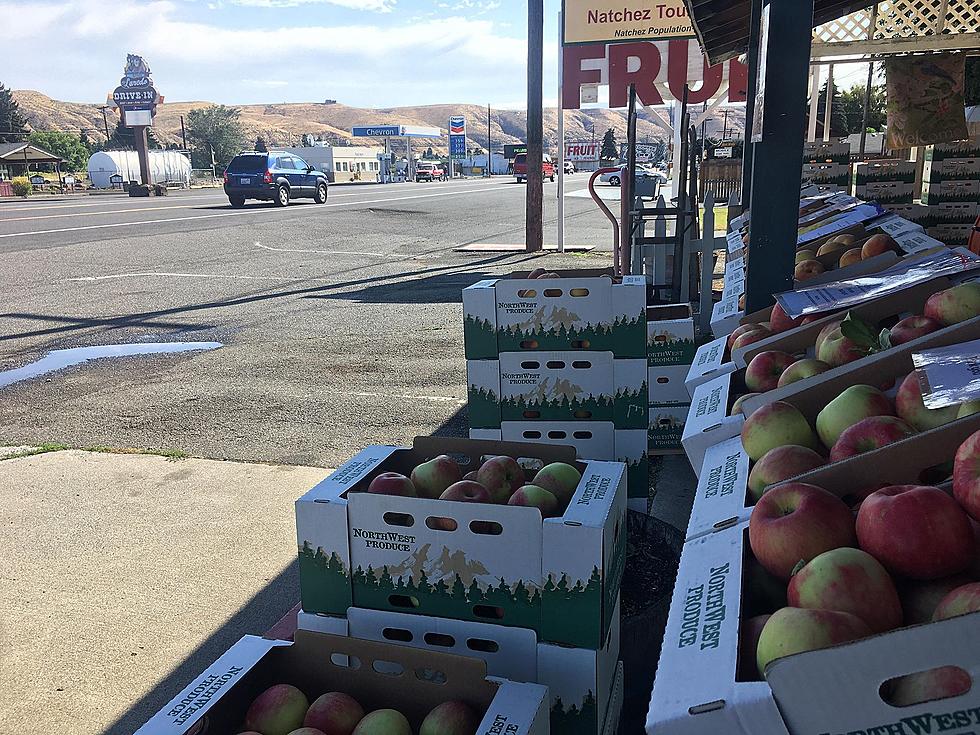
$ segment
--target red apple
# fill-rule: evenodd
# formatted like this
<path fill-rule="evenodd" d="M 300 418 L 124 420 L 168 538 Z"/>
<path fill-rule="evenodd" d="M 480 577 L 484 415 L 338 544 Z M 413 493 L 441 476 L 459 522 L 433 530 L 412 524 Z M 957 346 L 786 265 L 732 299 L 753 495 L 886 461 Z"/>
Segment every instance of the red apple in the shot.
<path fill-rule="evenodd" d="M 546 274 L 547 272 L 545 268 L 538 267 L 529 272 L 526 279 L 536 279 Z"/>
<path fill-rule="evenodd" d="M 480 724 L 481 718 L 475 710 L 465 703 L 460 701 L 447 701 L 433 708 L 423 721 L 419 731 L 419 735 L 475 735 L 476 731 Z"/>
<path fill-rule="evenodd" d="M 763 678 L 757 667 L 756 656 L 759 638 L 766 623 L 771 616 L 767 614 L 747 618 L 741 622 L 739 634 L 738 672 L 737 681 L 758 681 Z"/>
<path fill-rule="evenodd" d="M 831 449 L 829 458 L 832 463 L 854 456 L 878 449 L 889 444 L 899 441 L 915 434 L 915 430 L 902 420 L 892 416 L 872 416 L 861 421 L 845 430 Z"/>
<path fill-rule="evenodd" d="M 748 488 L 750 498 L 755 502 L 763 495 L 767 486 L 795 477 L 825 464 L 825 460 L 812 449 L 796 445 L 784 445 L 770 450 L 756 462 L 749 473 Z"/>
<path fill-rule="evenodd" d="M 932 318 L 947 326 L 965 321 L 980 315 L 980 282 L 973 281 L 963 283 L 930 296 L 925 305 L 924 312 L 925 316 Z"/>
<path fill-rule="evenodd" d="M 871 554 L 889 570 L 913 579 L 935 579 L 955 574 L 964 570 L 972 563 L 977 550 L 972 528 L 968 516 L 951 497 L 938 488 L 926 486 L 901 485 L 885 487 L 871 494 L 862 504 L 857 516 L 856 527 L 860 548 Z"/>
<path fill-rule="evenodd" d="M 861 248 L 852 248 L 845 251 L 840 257 L 838 264 L 838 268 L 843 268 L 859 262 L 862 260 L 862 252 Z"/>
<path fill-rule="evenodd" d="M 791 319 L 779 303 L 776 303 L 771 310 L 770 320 L 771 330 L 775 333 L 783 332 L 801 325 L 803 317 L 798 317 L 795 319 Z"/>
<path fill-rule="evenodd" d="M 763 329 L 756 323 L 746 324 L 740 325 L 734 329 L 727 339 L 727 345 L 730 350 L 733 346 L 734 342 L 738 339 L 738 337 L 749 332 Z"/>
<path fill-rule="evenodd" d="M 849 386 L 819 411 L 815 423 L 817 435 L 826 447 L 833 447 L 844 431 L 864 419 L 874 416 L 893 416 L 894 412 L 890 401 L 881 390 L 869 385 L 858 384 Z"/>
<path fill-rule="evenodd" d="M 491 503 L 492 501 L 490 494 L 486 487 L 476 481 L 466 480 L 460 480 L 449 487 L 440 495 L 439 499 L 444 500 L 460 502 L 487 503 Z"/>
<path fill-rule="evenodd" d="M 731 350 L 740 349 L 759 341 L 766 339 L 772 335 L 771 331 L 766 328 L 757 325 L 757 328 L 743 333 L 732 342 Z"/>
<path fill-rule="evenodd" d="M 884 697 L 887 702 L 897 707 L 904 707 L 919 703 L 947 698 L 964 694 L 970 690 L 972 685 L 970 674 L 961 668 L 954 666 L 945 666 L 904 676 L 891 681 L 890 691 Z"/>
<path fill-rule="evenodd" d="M 810 448 L 816 450 L 819 446 L 817 438 L 803 414 L 794 406 L 785 402 L 777 401 L 762 406 L 746 419 L 741 431 L 742 444 L 750 458 L 754 461 L 759 459 L 768 451 L 778 446 L 793 444 Z"/>
<path fill-rule="evenodd" d="M 742 412 L 741 408 L 743 403 L 750 398 L 760 395 L 759 393 L 747 393 L 739 396 L 733 404 L 729 415 L 734 416 Z"/>
<path fill-rule="evenodd" d="M 559 514 L 559 502 L 555 495 L 546 489 L 533 485 L 523 485 L 509 498 L 508 505 L 538 508 L 543 518 L 553 517 Z"/>
<path fill-rule="evenodd" d="M 477 481 L 489 490 L 493 503 L 506 504 L 510 497 L 525 481 L 525 475 L 523 470 L 514 458 L 507 456 L 496 456 L 487 460 L 478 470 Z"/>
<path fill-rule="evenodd" d="M 944 597 L 955 589 L 973 581 L 969 574 L 965 573 L 933 580 L 906 580 L 902 579 L 897 582 L 899 597 L 902 603 L 904 621 L 905 625 L 910 625 L 926 623 L 931 621 L 937 607 Z"/>
<path fill-rule="evenodd" d="M 549 491 L 558 499 L 561 509 L 565 508 L 571 500 L 581 480 L 581 473 L 573 466 L 566 463 L 556 462 L 543 467 L 534 475 L 533 484 Z"/>
<path fill-rule="evenodd" d="M 793 362 L 779 377 L 777 383 L 777 387 L 782 387 L 819 374 L 831 369 L 830 365 L 814 358 L 805 358 Z"/>
<path fill-rule="evenodd" d="M 835 368 L 867 356 L 869 351 L 843 335 L 839 326 L 829 332 L 820 343 L 816 353 L 817 358 Z"/>
<path fill-rule="evenodd" d="M 798 482 L 791 482 L 774 487 L 761 496 L 750 515 L 749 530 L 750 545 L 756 558 L 765 569 L 778 578 L 788 581 L 795 566 L 801 561 L 807 562 L 822 553 L 840 547 L 856 545 L 853 515 L 848 507 L 840 498 L 817 486 Z"/>
<path fill-rule="evenodd" d="M 328 735 L 317 728 L 309 727 L 305 726 L 292 731 L 287 735 Z"/>
<path fill-rule="evenodd" d="M 974 582 L 959 587 L 951 591 L 941 600 L 933 614 L 932 621 L 942 620 L 974 612 L 980 611 L 980 583 Z"/>
<path fill-rule="evenodd" d="M 474 470 L 467 473 L 461 478 L 464 480 L 477 482 L 477 471 Z"/>
<path fill-rule="evenodd" d="M 448 487 L 462 479 L 462 475 L 459 464 L 448 455 L 440 455 L 415 467 L 412 471 L 410 479 L 415 487 L 419 497 L 434 499 L 438 498 Z"/>
<path fill-rule="evenodd" d="M 900 345 L 943 328 L 942 324 L 936 320 L 929 317 L 918 315 L 914 315 L 902 319 L 889 330 L 889 342 L 894 346 Z"/>
<path fill-rule="evenodd" d="M 393 472 L 385 472 L 376 476 L 371 482 L 368 487 L 367 492 L 375 494 L 399 496 L 412 497 L 417 497 L 416 489 L 409 478 L 399 473 Z"/>
<path fill-rule="evenodd" d="M 798 653 L 825 648 L 869 636 L 873 633 L 861 619 L 849 613 L 829 610 L 813 610 L 785 607 L 775 612 L 766 623 L 760 635 L 757 652 L 757 669 L 764 674 L 767 665 L 776 659 Z"/>
<path fill-rule="evenodd" d="M 798 282 L 803 282 L 815 277 L 825 272 L 823 264 L 818 260 L 807 260 L 801 262 L 795 266 L 794 273 L 794 280 Z"/>
<path fill-rule="evenodd" d="M 861 249 L 861 255 L 862 259 L 866 259 L 888 252 L 895 252 L 899 251 L 898 243 L 890 236 L 886 234 L 876 234 L 869 238 L 864 244 Z"/>
<path fill-rule="evenodd" d="M 307 728 L 315 728 L 325 735 L 349 735 L 365 714 L 363 707 L 350 695 L 340 692 L 328 692 L 317 698 L 310 706 L 303 721 L 303 726 Z"/>
<path fill-rule="evenodd" d="M 836 610 L 850 613 L 860 618 L 875 632 L 886 632 L 902 625 L 902 608 L 894 583 L 885 568 L 871 554 L 855 548 L 836 548 L 818 555 L 799 569 L 790 580 L 787 594 L 789 606 L 810 609 Z"/>
<path fill-rule="evenodd" d="M 913 371 L 904 379 L 897 392 L 895 402 L 897 415 L 920 432 L 935 428 L 955 420 L 960 406 L 954 405 L 937 409 L 929 409 L 924 404 L 918 379 L 918 371 Z"/>
<path fill-rule="evenodd" d="M 980 430 L 967 438 L 960 446 L 955 455 L 953 471 L 953 494 L 956 500 L 974 520 L 980 521 Z"/>
<path fill-rule="evenodd" d="M 757 353 L 748 364 L 744 376 L 745 385 L 751 391 L 759 393 L 775 389 L 782 374 L 787 368 L 795 362 L 794 356 L 785 352 L 773 350 Z"/>
<path fill-rule="evenodd" d="M 294 686 L 283 684 L 277 684 L 263 691 L 250 705 L 245 715 L 244 728 L 260 732 L 264 735 L 286 735 L 302 726 L 309 703 L 304 693 Z"/>
<path fill-rule="evenodd" d="M 365 716 L 354 730 L 352 735 L 412 735 L 412 728 L 406 717 L 398 711 L 393 709 L 378 709 Z"/>

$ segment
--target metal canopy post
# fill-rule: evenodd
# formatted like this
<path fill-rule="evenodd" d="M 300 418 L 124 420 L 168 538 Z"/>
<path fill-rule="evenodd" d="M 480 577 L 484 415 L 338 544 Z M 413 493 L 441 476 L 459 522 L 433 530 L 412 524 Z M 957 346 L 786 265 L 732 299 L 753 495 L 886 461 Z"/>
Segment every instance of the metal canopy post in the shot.
<path fill-rule="evenodd" d="M 746 312 L 750 313 L 773 304 L 772 294 L 792 288 L 798 226 L 799 196 L 806 122 L 806 101 L 814 0 L 771 0 L 763 13 L 763 22 L 768 22 L 769 32 L 760 35 L 760 66 L 764 73 L 762 88 L 757 93 L 762 94 L 762 139 L 754 145 L 751 184 L 752 227 L 749 246 L 749 263 L 746 286 Z"/>
<path fill-rule="evenodd" d="M 526 239 L 525 248 L 527 252 L 541 251 L 543 247 L 543 226 L 542 215 L 543 185 L 542 164 L 543 152 L 542 85 L 543 69 L 543 0 L 528 0 L 528 55 L 527 78 L 527 150 L 526 157 L 527 169 L 526 180 L 525 233 Z"/>
<path fill-rule="evenodd" d="M 750 202 L 753 166 L 753 153 L 754 147 L 751 141 L 751 132 L 754 120 L 754 101 L 757 90 L 757 81 L 759 57 L 759 30 L 763 0 L 752 0 L 750 16 L 750 30 L 747 59 L 748 79 L 745 118 L 745 124 L 742 159 L 742 178 L 740 196 L 743 210 L 747 208 Z"/>

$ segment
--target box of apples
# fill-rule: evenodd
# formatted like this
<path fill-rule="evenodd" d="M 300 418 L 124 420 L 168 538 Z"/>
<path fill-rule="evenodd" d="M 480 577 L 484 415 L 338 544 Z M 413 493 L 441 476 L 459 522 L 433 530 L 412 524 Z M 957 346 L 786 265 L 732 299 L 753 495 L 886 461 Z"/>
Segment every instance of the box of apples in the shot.
<path fill-rule="evenodd" d="M 647 723 L 647 732 L 668 735 L 703 733 L 877 735 L 889 733 L 974 733 L 980 725 L 980 635 L 980 430 L 963 419 L 938 432 L 923 433 L 872 453 L 827 466 L 766 490 L 747 522 L 687 541 L 682 555 Z M 936 487 L 933 465 L 953 459 L 952 482 Z"/>
<path fill-rule="evenodd" d="M 306 612 L 343 616 L 351 606 L 484 622 L 531 629 L 544 641 L 595 649 L 603 646 L 614 613 L 625 562 L 626 467 L 620 462 L 576 461 L 574 447 L 417 436 L 412 447 L 374 446 L 364 450 L 295 502 L 302 605 Z"/>
<path fill-rule="evenodd" d="M 540 685 L 487 678 L 485 664 L 479 660 L 384 643 L 299 630 L 292 642 L 247 636 L 241 639 L 140 728 L 136 735 L 208 735 L 220 733 L 255 735 L 482 735 L 489 733 L 548 735 L 547 689 Z"/>
<path fill-rule="evenodd" d="M 357 608 L 350 608 L 345 619 L 299 612 L 297 622 L 299 629 L 385 642 L 482 659 L 488 675 L 508 680 L 542 684 L 548 688 L 551 732 L 567 735 L 601 735 L 611 717 L 618 718 L 615 685 L 618 667 L 620 626 L 618 609 L 614 614 L 612 626 L 603 647 L 596 650 L 540 642 L 534 631 L 492 624 Z"/>

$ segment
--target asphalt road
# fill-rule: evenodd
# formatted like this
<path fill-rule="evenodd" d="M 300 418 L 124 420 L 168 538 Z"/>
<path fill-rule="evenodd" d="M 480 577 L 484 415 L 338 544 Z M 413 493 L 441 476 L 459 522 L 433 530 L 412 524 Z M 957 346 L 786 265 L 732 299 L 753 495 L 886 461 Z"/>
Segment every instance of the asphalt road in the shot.
<path fill-rule="evenodd" d="M 367 443 L 403 443 L 416 434 L 465 431 L 465 385 L 461 317 L 461 288 L 485 277 L 529 267 L 606 266 L 610 261 L 610 226 L 591 200 L 582 196 L 586 174 L 568 177 L 566 242 L 597 246 L 591 255 L 540 255 L 454 252 L 463 243 L 523 243 L 525 187 L 507 179 L 333 187 L 327 205 L 297 202 L 284 210 L 258 202 L 233 211 L 219 190 L 202 190 L 153 199 L 82 195 L 69 200 L 3 202 L 0 212 L 0 372 L 24 366 L 59 348 L 151 341 L 219 341 L 225 346 L 209 352 L 103 359 L 0 388 L 0 443 L 19 444 L 59 441 L 73 445 L 179 449 L 195 456 L 335 467 Z M 556 185 L 545 182 L 545 242 L 555 242 Z"/>

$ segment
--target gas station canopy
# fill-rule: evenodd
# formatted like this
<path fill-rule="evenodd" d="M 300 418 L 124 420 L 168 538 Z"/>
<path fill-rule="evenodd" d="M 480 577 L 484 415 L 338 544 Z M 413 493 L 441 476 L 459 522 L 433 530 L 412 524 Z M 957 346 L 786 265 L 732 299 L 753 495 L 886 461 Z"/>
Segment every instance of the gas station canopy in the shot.
<path fill-rule="evenodd" d="M 370 126 L 356 126 L 352 128 L 352 135 L 356 137 L 374 137 L 379 138 L 396 137 L 442 138 L 441 128 L 413 125 L 372 125 Z"/>

